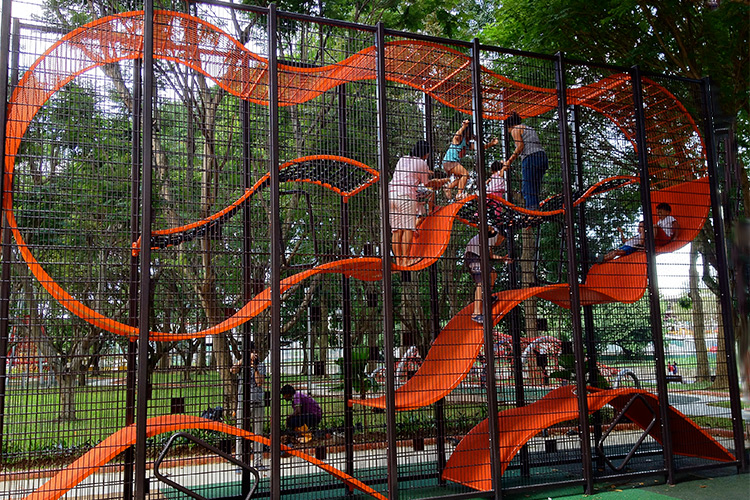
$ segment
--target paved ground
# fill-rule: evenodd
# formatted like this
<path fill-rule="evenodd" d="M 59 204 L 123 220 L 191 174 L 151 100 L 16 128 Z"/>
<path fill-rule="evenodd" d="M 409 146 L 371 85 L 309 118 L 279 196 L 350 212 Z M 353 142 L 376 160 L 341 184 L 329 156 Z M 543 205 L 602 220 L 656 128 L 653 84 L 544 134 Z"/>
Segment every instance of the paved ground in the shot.
<path fill-rule="evenodd" d="M 605 482 L 597 484 L 593 495 L 583 495 L 580 487 L 573 487 L 529 493 L 510 493 L 503 496 L 504 500 L 567 500 L 580 499 L 611 500 L 666 500 L 670 499 L 689 500 L 750 500 L 750 473 L 737 474 L 737 468 L 729 467 L 704 472 L 678 475 L 676 485 L 666 485 L 663 477 L 650 477 L 628 482 Z"/>
<path fill-rule="evenodd" d="M 604 482 L 596 484 L 596 495 L 584 497 L 579 486 L 534 493 L 506 493 L 503 498 L 513 500 L 529 499 L 533 500 L 586 498 L 605 499 L 674 499 L 691 500 L 695 499 L 750 500 L 750 474 L 736 474 L 736 469 L 729 467 L 681 476 L 675 486 L 664 485 L 664 479 L 659 477 L 624 483 Z M 237 468 L 225 463 L 213 464 L 187 465 L 166 469 L 166 474 L 187 488 L 207 483 L 233 484 L 238 482 Z M 116 498 L 121 490 L 121 474 L 116 467 L 110 466 L 103 468 L 76 488 L 72 498 Z M 731 417 L 729 408 L 709 406 L 711 402 L 726 401 L 726 397 L 689 393 L 670 393 L 670 402 L 676 409 L 689 416 L 707 415 L 727 418 Z M 16 494 L 13 498 L 22 498 L 48 480 L 48 478 L 18 478 L 17 480 L 0 482 L 0 492 Z M 293 478 L 298 476 L 300 485 L 304 484 L 306 476 L 319 473 L 319 469 L 299 459 L 291 458 L 283 460 L 284 480 L 297 481 Z M 366 464 L 369 469 L 386 469 L 383 450 L 372 450 L 357 457 L 356 462 Z M 399 450 L 399 464 L 417 466 L 426 456 L 432 458 L 434 453 L 428 445 L 426 454 L 408 450 Z M 344 458 L 342 453 L 329 455 L 326 461 L 335 468 L 344 469 Z M 442 488 L 430 494 L 429 488 L 415 496 L 407 496 L 403 498 L 420 498 L 449 494 Z M 167 490 L 154 478 L 151 499 L 163 498 L 162 492 Z M 746 423 L 750 422 L 750 410 L 743 410 L 743 417 Z M 537 443 L 532 442 L 532 452 L 535 446 L 543 448 L 543 439 Z M 355 476 L 361 477 L 361 471 L 355 471 Z M 262 472 L 263 477 L 268 479 L 268 472 Z M 724 444 L 732 448 L 732 444 L 728 441 Z M 453 448 L 448 446 L 448 453 Z"/>
<path fill-rule="evenodd" d="M 688 393 L 680 393 L 678 394 L 670 393 L 670 405 L 684 414 L 690 416 L 710 416 L 727 418 L 731 418 L 731 413 L 730 409 L 716 406 L 710 406 L 710 403 L 724 402 L 728 399 L 724 396 L 721 397 L 709 395 Z M 743 420 L 750 421 L 750 409 L 744 409 L 742 413 Z"/>

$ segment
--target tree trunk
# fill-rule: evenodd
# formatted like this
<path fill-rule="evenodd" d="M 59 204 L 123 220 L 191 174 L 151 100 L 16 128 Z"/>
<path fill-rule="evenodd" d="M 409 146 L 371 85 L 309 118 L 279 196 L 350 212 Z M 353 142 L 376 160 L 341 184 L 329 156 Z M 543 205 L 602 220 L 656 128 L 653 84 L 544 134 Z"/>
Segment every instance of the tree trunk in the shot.
<path fill-rule="evenodd" d="M 168 370 L 171 366 L 171 361 L 169 353 L 170 353 L 171 347 L 170 343 L 161 342 L 157 344 L 157 349 L 156 354 L 158 361 L 158 369 L 164 371 Z"/>
<path fill-rule="evenodd" d="M 329 315 L 328 307 L 325 301 L 321 301 L 321 317 L 320 319 L 321 325 L 319 340 L 319 361 L 322 366 L 322 373 L 319 375 L 326 375 L 327 370 L 329 335 L 328 317 Z"/>
<path fill-rule="evenodd" d="M 72 421 L 76 419 L 75 402 L 75 383 L 76 379 L 75 374 L 68 371 L 60 374 L 57 377 L 60 389 L 60 409 L 58 417 L 59 421 Z"/>
<path fill-rule="evenodd" d="M 449 306 L 448 317 L 453 318 L 466 304 L 462 303 L 457 284 L 459 281 L 457 274 L 459 271 L 456 266 L 449 263 L 446 265 L 441 265 L 443 280 L 443 303 L 447 302 Z M 451 238 L 446 249 L 445 256 L 456 256 L 458 249 L 458 243 L 455 238 Z M 471 296 L 472 298 L 474 290 L 472 287 Z"/>
<path fill-rule="evenodd" d="M 725 341 L 723 320 L 721 312 L 722 309 L 719 297 L 716 297 L 717 311 L 718 318 L 717 341 L 716 366 L 716 374 L 714 382 L 711 386 L 711 389 L 718 390 L 725 390 L 729 388 L 728 369 L 726 361 L 726 349 L 727 347 Z"/>
<path fill-rule="evenodd" d="M 199 343 L 196 363 L 196 367 L 199 371 L 203 372 L 207 369 L 208 363 L 207 365 L 206 342 L 204 337 L 198 340 Z"/>
<path fill-rule="evenodd" d="M 405 350 L 414 345 L 419 349 L 420 355 L 424 357 L 431 340 L 431 330 L 429 326 L 425 310 L 420 302 L 420 293 L 418 277 L 417 273 L 411 272 L 411 281 L 402 283 L 402 295 L 400 317 L 404 330 L 402 338 L 402 343 Z"/>
<path fill-rule="evenodd" d="M 535 273 L 536 245 L 535 232 L 534 228 L 526 228 L 521 231 L 522 239 L 521 272 L 521 284 L 524 289 L 535 285 Z M 538 333 L 537 324 L 537 299 L 534 297 L 524 301 L 523 305 L 524 309 L 525 335 L 528 339 L 536 338 Z"/>
<path fill-rule="evenodd" d="M 704 382 L 710 380 L 710 370 L 706 346 L 705 335 L 704 309 L 699 287 L 699 276 L 697 266 L 697 261 L 699 252 L 697 243 L 691 243 L 690 257 L 689 278 L 690 296 L 692 300 L 692 312 L 693 334 L 695 342 L 697 365 L 696 382 Z"/>
<path fill-rule="evenodd" d="M 303 343 L 303 357 L 301 369 L 300 374 L 305 375 L 312 374 L 308 365 L 312 364 L 309 354 L 312 348 L 311 346 L 313 345 L 312 332 L 310 331 L 306 337 Z"/>

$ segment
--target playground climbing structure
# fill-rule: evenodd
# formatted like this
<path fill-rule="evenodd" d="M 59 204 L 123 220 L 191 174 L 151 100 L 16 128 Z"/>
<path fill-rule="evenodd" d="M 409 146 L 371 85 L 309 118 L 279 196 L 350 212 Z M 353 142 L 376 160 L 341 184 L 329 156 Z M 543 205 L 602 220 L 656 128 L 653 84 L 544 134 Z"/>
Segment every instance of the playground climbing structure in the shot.
<path fill-rule="evenodd" d="M 691 243 L 708 220 L 721 227 L 712 205 L 714 159 L 709 154 L 710 119 L 698 98 L 706 85 L 451 41 L 418 37 L 252 8 L 229 11 L 218 7 L 204 13 L 155 11 L 152 25 L 143 11 L 111 15 L 50 39 L 54 30 L 18 24 L 15 66 L 5 113 L 3 215 L 12 240 L 3 246 L 4 303 L 9 307 L 1 344 L 11 348 L 10 329 L 33 342 L 57 382 L 51 388 L 34 385 L 31 374 L 2 378 L 4 466 L 20 469 L 54 466 L 14 496 L 50 500 L 74 488 L 117 498 L 160 485 L 146 470 L 170 433 L 199 429 L 223 451 L 215 456 L 184 444 L 169 458 L 193 469 L 170 475 L 192 481 L 196 495 L 241 496 L 249 487 L 247 472 L 234 479 L 235 493 L 222 492 L 229 454 L 269 468 L 257 491 L 269 495 L 323 492 L 330 499 L 354 488 L 376 498 L 395 498 L 400 485 L 420 480 L 443 495 L 580 480 L 585 489 L 599 478 L 635 473 L 738 464 L 744 455 L 740 429 L 721 436 L 672 403 L 692 399 L 695 393 L 666 386 L 662 332 L 671 318 L 662 315 L 654 263 Z M 468 157 L 470 196 L 456 202 L 437 189 L 433 212 L 426 205 L 409 250 L 415 263 L 402 269 L 390 258 L 388 184 L 396 162 L 420 139 L 431 143 L 430 167 L 438 170 L 450 135 L 467 116 L 481 139 L 499 136 L 503 145 Z M 513 111 L 538 128 L 550 161 L 540 207 L 522 208 L 520 167 L 509 172 L 507 196 L 484 195 L 490 162 L 509 156 L 513 144 L 502 121 Z M 501 278 L 484 296 L 489 314 L 483 325 L 471 320 L 474 285 L 463 268 L 463 246 L 488 224 L 503 232 L 510 263 L 494 266 Z M 283 380 L 318 399 L 324 414 L 308 445 L 286 446 L 279 436 L 289 409 L 278 396 Z M 599 264 L 594 256 L 614 245 L 617 224 L 634 230 L 640 218 L 651 222 L 643 250 Z M 631 350 L 606 362 L 634 374 L 641 386 L 612 389 L 595 377 L 599 357 L 613 344 Z M 250 351 L 261 355 L 268 409 L 260 411 L 262 435 L 255 433 L 249 399 Z M 673 241 L 660 241 L 654 231 L 661 203 L 667 203 L 680 228 Z M 542 335 L 557 339 L 561 352 L 535 348 L 522 357 L 521 341 Z M 575 373 L 547 370 L 551 356 L 570 356 L 584 369 Z M 680 364 L 702 390 L 702 352 Z M 510 338 L 504 385 L 494 338 Z M 421 362 L 400 369 L 398 359 L 416 351 Z M 723 361 L 732 360 L 733 343 L 723 341 Z M 105 477 L 101 471 L 121 462 L 122 471 Z M 480 366 L 476 387 L 466 380 Z M 544 376 L 530 378 L 529 362 Z M 553 462 L 560 476 L 545 474 Z"/>

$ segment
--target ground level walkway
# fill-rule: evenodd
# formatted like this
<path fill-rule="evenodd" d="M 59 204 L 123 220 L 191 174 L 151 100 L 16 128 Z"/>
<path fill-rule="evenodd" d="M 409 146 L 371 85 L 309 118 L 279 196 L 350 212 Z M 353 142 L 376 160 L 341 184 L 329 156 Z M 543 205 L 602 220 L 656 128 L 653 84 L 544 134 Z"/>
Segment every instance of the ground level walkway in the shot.
<path fill-rule="evenodd" d="M 586 496 L 582 495 L 580 486 L 573 486 L 560 489 L 529 492 L 507 493 L 503 495 L 503 500 L 569 500 L 578 499 L 599 500 L 666 500 L 670 499 L 689 500 L 750 500 L 750 473 L 738 474 L 736 468 L 728 467 L 700 472 L 678 474 L 676 485 L 666 485 L 663 477 L 652 476 L 626 482 L 608 481 L 595 484 L 595 494 Z"/>

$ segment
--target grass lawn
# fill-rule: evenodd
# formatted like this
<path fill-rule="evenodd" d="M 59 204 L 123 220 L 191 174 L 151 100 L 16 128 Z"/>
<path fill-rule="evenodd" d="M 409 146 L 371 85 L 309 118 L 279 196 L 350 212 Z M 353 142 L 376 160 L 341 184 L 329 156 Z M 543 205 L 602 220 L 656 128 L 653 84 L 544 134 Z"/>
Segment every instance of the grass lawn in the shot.
<path fill-rule="evenodd" d="M 711 406 L 724 408 L 728 408 L 732 407 L 730 401 L 723 401 L 719 402 L 707 403 L 708 406 Z M 746 401 L 741 401 L 741 408 L 745 410 L 750 410 L 750 402 Z"/>
<path fill-rule="evenodd" d="M 12 377 L 8 385 L 3 437 L 4 462 L 10 466 L 29 467 L 31 462 L 37 465 L 68 463 L 113 433 L 125 426 L 126 404 L 125 372 L 113 371 L 87 377 L 85 386 L 74 387 L 75 420 L 63 420 L 59 418 L 61 401 L 59 385 L 44 387 L 36 380 L 25 379 L 26 385 Z M 223 393 L 218 373 L 213 371 L 194 375 L 187 381 L 179 371 L 154 373 L 148 411 L 149 417 L 171 413 L 172 398 L 183 398 L 185 414 L 199 415 L 208 408 L 223 406 Z M 457 404 L 447 404 L 445 409 L 446 431 L 449 435 L 462 435 L 486 417 L 486 407 L 480 402 Z M 429 436 L 435 433 L 435 415 L 433 406 L 421 410 L 397 413 L 397 423 L 400 439 L 420 434 Z M 354 409 L 355 432 L 360 433 L 362 440 L 386 432 L 386 415 L 355 404 Z M 345 402 L 341 393 L 333 391 L 328 395 L 316 398 L 324 409 L 323 429 L 343 428 Z M 290 403 L 282 401 L 282 422 L 291 411 Z M 303 381 L 298 377 L 284 377 L 282 384 Z M 225 412 L 225 422 L 234 425 L 233 412 Z M 266 407 L 267 424 L 265 432 L 270 433 L 270 407 Z M 165 435 L 150 438 L 157 445 L 169 437 Z M 205 435 L 206 431 L 196 431 L 204 439 L 213 437 Z"/>

